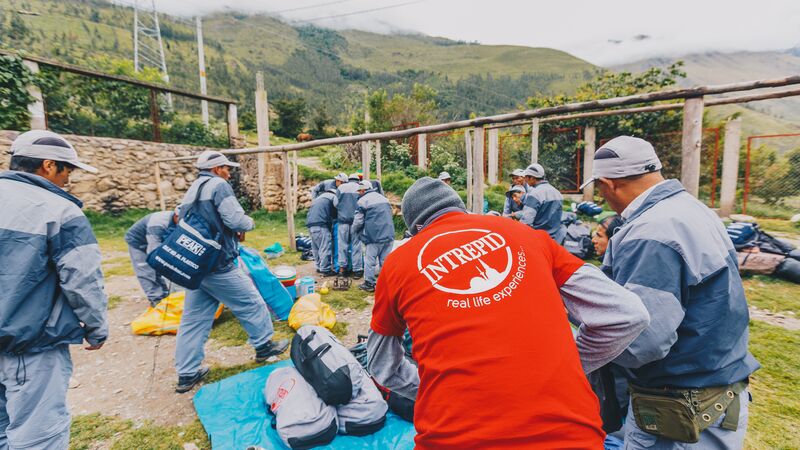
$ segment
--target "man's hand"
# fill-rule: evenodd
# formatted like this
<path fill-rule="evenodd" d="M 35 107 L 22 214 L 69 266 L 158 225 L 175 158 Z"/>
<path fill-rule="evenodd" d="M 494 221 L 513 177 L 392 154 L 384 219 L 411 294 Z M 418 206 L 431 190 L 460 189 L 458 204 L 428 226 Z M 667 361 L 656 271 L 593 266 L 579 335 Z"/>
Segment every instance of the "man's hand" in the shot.
<path fill-rule="evenodd" d="M 246 233 L 244 232 L 237 232 L 237 238 L 239 242 L 243 242 L 245 241 Z"/>
<path fill-rule="evenodd" d="M 100 343 L 92 345 L 93 344 L 89 344 L 89 346 L 83 348 L 86 350 L 92 351 L 93 350 L 97 350 L 102 348 L 104 344 L 104 342 L 100 342 Z"/>

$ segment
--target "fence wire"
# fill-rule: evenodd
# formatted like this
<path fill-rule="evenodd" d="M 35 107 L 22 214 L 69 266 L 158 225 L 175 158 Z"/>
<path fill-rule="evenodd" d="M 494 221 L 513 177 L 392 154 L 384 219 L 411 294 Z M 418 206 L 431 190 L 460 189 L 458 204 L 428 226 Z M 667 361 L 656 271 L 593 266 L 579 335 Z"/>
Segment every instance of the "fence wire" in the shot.
<path fill-rule="evenodd" d="M 739 184 L 742 195 L 736 197 L 741 199 L 741 212 L 760 217 L 789 218 L 800 211 L 800 132 L 790 134 L 748 136 L 743 156 L 744 164 L 740 164 L 740 174 L 745 182 Z"/>

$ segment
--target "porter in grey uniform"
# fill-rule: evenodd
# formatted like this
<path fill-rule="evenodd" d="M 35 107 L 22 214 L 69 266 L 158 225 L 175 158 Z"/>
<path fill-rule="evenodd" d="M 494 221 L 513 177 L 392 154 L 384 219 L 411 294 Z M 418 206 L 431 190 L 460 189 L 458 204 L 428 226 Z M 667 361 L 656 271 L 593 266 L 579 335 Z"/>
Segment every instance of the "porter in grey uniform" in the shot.
<path fill-rule="evenodd" d="M 346 272 L 349 260 L 351 265 L 353 273 L 357 276 L 363 275 L 363 260 L 361 244 L 357 234 L 352 232 L 351 228 L 357 207 L 359 182 L 357 174 L 352 174 L 349 181 L 339 186 L 338 191 L 337 219 L 338 227 L 338 261 L 341 272 Z"/>
<path fill-rule="evenodd" d="M 392 248 L 395 233 L 391 206 L 387 198 L 375 191 L 369 181 L 362 181 L 359 191 L 363 194 L 357 203 L 357 209 L 352 227 L 352 232 L 360 236 L 361 240 L 365 245 L 365 256 L 364 267 L 365 281 L 361 288 L 368 291 L 374 290 L 379 271 Z"/>
<path fill-rule="evenodd" d="M 68 179 L 70 171 L 77 167 L 95 173 L 96 169 L 80 162 L 74 149 L 65 139 L 54 133 L 36 130 L 21 134 L 12 144 L 11 170 L 0 173 L 0 210 L 7 213 L 0 215 L 0 324 L 0 449 L 66 450 L 69 444 L 70 414 L 66 402 L 66 393 L 73 367 L 68 344 L 89 343 L 89 350 L 100 349 L 108 336 L 107 301 L 101 269 L 101 253 L 89 222 L 81 210 L 82 202 L 62 189 Z"/>
<path fill-rule="evenodd" d="M 150 304 L 154 307 L 164 298 L 170 294 L 169 281 L 157 274 L 153 268 L 147 263 L 147 255 L 160 245 L 166 233 L 171 229 L 174 224 L 175 211 L 164 211 L 149 214 L 135 223 L 127 232 L 125 237 L 135 274 Z"/>
<path fill-rule="evenodd" d="M 527 168 L 525 173 L 529 189 L 526 195 L 520 222 L 526 224 L 535 229 L 545 230 L 557 243 L 562 244 L 566 235 L 566 229 L 561 222 L 563 198 L 560 192 L 545 180 L 545 172 L 542 166 L 538 164 L 532 164 Z"/>
<path fill-rule="evenodd" d="M 603 271 L 616 282 L 639 295 L 652 316 L 650 326 L 613 362 L 627 368 L 630 385 L 646 388 L 698 390 L 741 384 L 760 366 L 748 351 L 748 308 L 738 268 L 736 253 L 721 221 L 716 214 L 687 192 L 677 180 L 666 180 L 659 174 L 662 166 L 652 146 L 642 139 L 623 136 L 610 141 L 596 151 L 591 182 L 595 182 L 600 192 L 626 222 L 611 238 L 604 258 Z M 624 428 L 626 449 L 741 449 L 747 425 L 749 394 L 743 390 L 724 411 L 701 435 L 697 444 L 686 444 L 650 434 L 637 424 L 631 408 Z"/>
<path fill-rule="evenodd" d="M 308 211 L 306 225 L 311 236 L 313 253 L 317 272 L 326 275 L 332 274 L 332 230 L 333 222 L 336 218 L 337 214 L 336 208 L 338 203 L 337 191 L 336 187 L 331 189 L 321 194 L 314 199 Z"/>

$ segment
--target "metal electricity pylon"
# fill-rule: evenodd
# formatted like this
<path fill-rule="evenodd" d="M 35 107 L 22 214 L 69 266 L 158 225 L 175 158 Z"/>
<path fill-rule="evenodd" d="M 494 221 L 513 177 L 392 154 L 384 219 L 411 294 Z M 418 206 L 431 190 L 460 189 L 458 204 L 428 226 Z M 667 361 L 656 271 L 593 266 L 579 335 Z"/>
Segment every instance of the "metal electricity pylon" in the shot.
<path fill-rule="evenodd" d="M 166 64 L 164 48 L 161 35 L 158 16 L 155 5 L 155 0 L 151 0 L 149 9 L 139 7 L 140 0 L 134 0 L 134 67 L 136 72 L 146 67 L 153 67 L 160 71 L 163 79 L 165 83 L 169 84 L 169 77 Z M 170 108 L 172 107 L 172 100 L 171 95 L 167 94 L 167 101 Z"/>

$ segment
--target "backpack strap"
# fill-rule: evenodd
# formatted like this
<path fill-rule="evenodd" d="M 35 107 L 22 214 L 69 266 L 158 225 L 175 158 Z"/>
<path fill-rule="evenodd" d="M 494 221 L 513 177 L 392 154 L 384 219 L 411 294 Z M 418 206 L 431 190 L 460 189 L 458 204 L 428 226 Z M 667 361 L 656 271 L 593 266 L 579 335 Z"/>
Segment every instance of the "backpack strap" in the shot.
<path fill-rule="evenodd" d="M 200 184 L 196 193 L 195 198 L 192 202 L 188 204 L 184 217 L 188 218 L 192 214 L 194 207 L 199 200 L 203 190 L 207 183 L 211 181 L 211 177 L 210 179 L 204 181 Z M 209 230 L 213 234 L 220 235 L 221 231 L 217 229 L 215 222 L 206 220 Z"/>

